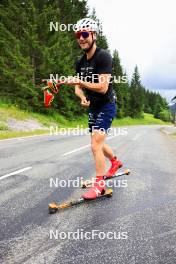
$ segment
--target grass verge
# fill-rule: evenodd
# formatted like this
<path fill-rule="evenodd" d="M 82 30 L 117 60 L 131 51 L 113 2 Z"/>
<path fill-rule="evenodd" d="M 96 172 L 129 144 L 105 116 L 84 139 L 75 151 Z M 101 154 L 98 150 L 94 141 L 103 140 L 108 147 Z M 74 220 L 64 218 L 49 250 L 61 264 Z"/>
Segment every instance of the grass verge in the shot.
<path fill-rule="evenodd" d="M 49 132 L 48 130 L 40 129 L 35 130 L 26 132 L 18 131 L 12 131 L 8 130 L 7 122 L 8 118 L 13 118 L 17 120 L 23 120 L 34 119 L 44 126 L 48 128 L 52 125 L 58 126 L 58 132 L 60 128 L 74 128 L 78 126 L 83 128 L 87 128 L 87 116 L 85 116 L 71 120 L 69 120 L 57 113 L 51 115 L 47 115 L 21 110 L 16 106 L 7 104 L 0 101 L 0 139 L 5 139 L 9 138 L 36 135 L 48 134 Z M 121 119 L 114 119 L 112 126 L 114 127 L 134 125 L 152 125 L 156 124 L 160 125 L 164 125 L 171 124 L 158 119 L 154 118 L 152 114 L 148 114 L 144 113 L 144 118 L 134 119 L 128 117 Z"/>
<path fill-rule="evenodd" d="M 165 122 L 159 119 L 154 118 L 154 116 L 152 114 L 144 113 L 144 118 L 139 118 L 133 119 L 129 117 L 126 117 L 122 119 L 114 119 L 113 124 L 113 126 L 121 126 L 138 125 L 168 125 L 172 124 L 169 122 Z"/>
<path fill-rule="evenodd" d="M 27 131 L 29 132 L 21 131 L 14 131 L 0 132 L 0 140 L 5 139 L 13 138 L 18 137 L 37 135 L 39 135 L 48 134 L 49 132 L 50 131 L 42 130 L 36 130 L 32 131 Z"/>

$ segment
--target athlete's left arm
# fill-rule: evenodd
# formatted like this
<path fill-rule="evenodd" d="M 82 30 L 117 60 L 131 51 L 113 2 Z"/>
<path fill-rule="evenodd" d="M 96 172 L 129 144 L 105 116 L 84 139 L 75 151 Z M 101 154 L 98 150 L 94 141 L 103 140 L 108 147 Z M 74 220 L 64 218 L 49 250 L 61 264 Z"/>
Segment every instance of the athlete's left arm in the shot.
<path fill-rule="evenodd" d="M 107 92 L 109 85 L 110 80 L 111 82 L 112 66 L 112 60 L 111 56 L 108 52 L 104 51 L 101 51 L 98 56 L 97 59 L 97 70 L 96 75 L 98 75 L 98 79 L 99 81 L 98 83 L 92 82 L 86 82 L 76 77 L 75 78 L 71 78 L 67 83 L 71 85 L 76 84 L 78 84 L 80 88 L 86 88 L 93 91 L 104 94 Z"/>
<path fill-rule="evenodd" d="M 72 85 L 79 85 L 80 88 L 86 88 L 93 91 L 100 93 L 105 94 L 108 89 L 109 83 L 111 79 L 111 74 L 99 74 L 99 83 L 97 83 L 85 82 L 80 79 L 76 77 L 68 78 L 69 79 L 65 81 L 65 84 Z"/>
<path fill-rule="evenodd" d="M 97 83 L 85 82 L 80 80 L 80 86 L 96 92 L 104 94 L 107 92 L 109 84 L 111 78 L 111 74 L 99 74 L 99 83 Z"/>

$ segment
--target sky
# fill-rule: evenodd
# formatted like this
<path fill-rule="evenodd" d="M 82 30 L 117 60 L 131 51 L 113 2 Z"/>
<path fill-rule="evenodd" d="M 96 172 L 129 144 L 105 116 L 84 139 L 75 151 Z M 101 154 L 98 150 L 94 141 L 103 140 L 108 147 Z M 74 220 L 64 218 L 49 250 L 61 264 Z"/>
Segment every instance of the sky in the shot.
<path fill-rule="evenodd" d="M 138 66 L 141 77 L 142 84 L 147 88 L 159 92 L 170 101 L 172 97 L 176 95 L 176 10 L 176 0 L 88 0 L 88 5 L 90 9 L 95 8 L 97 17 L 102 21 L 103 33 L 106 35 L 111 52 L 112 53 L 114 49 L 118 50 L 122 65 L 130 79 L 136 65 Z"/>

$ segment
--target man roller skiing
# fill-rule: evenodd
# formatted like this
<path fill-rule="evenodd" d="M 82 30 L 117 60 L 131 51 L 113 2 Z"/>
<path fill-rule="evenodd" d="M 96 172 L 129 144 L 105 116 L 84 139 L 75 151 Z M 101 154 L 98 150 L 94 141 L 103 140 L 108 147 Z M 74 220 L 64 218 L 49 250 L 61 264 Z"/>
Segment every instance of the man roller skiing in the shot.
<path fill-rule="evenodd" d="M 104 143 L 109 128 L 110 128 L 112 121 L 116 114 L 116 108 L 115 97 L 111 82 L 112 66 L 112 59 L 110 54 L 106 51 L 96 46 L 96 39 L 98 32 L 98 26 L 96 22 L 89 18 L 85 18 L 78 21 L 75 28 L 75 34 L 80 48 L 84 51 L 84 55 L 78 60 L 76 67 L 76 72 L 79 77 L 70 85 L 75 85 L 75 93 L 81 100 L 81 105 L 88 108 L 88 114 L 89 130 L 91 134 L 91 147 L 95 162 L 96 170 L 96 180 L 93 186 L 86 191 L 82 196 L 84 199 L 94 199 L 96 198 L 105 192 L 105 187 L 104 176 L 111 178 L 123 164 L 114 155 L 112 149 L 108 145 Z M 107 173 L 105 171 L 105 156 L 111 162 L 111 166 Z"/>

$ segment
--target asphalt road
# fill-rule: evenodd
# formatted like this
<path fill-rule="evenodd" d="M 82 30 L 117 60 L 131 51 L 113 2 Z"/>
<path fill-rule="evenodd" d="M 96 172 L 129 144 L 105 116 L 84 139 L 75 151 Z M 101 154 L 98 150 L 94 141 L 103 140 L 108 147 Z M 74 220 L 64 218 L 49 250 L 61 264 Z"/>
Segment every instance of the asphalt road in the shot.
<path fill-rule="evenodd" d="M 57 264 L 73 263 L 80 264 L 88 263 L 151 264 L 176 264 L 176 140 L 170 136 L 160 132 L 160 126 L 135 126 L 127 128 L 127 134 L 112 136 L 107 141 L 124 164 L 124 168 L 130 168 L 131 175 L 116 179 L 113 195 L 110 199 L 104 198 L 61 211 L 53 215 L 48 215 L 48 204 L 52 201 L 65 201 L 79 197 L 84 190 L 74 187 L 51 186 L 51 178 L 63 186 L 63 181 L 73 180 L 83 177 L 87 179 L 94 175 L 94 164 L 89 145 L 89 136 L 70 136 L 52 135 L 0 141 L 0 264 L 18 264 L 22 263 L 29 264 Z M 82 232 L 82 237 L 73 237 L 73 233 L 77 234 Z M 110 239 L 106 236 L 111 232 L 114 237 Z M 90 237 L 86 240 L 85 235 L 89 233 Z"/>

